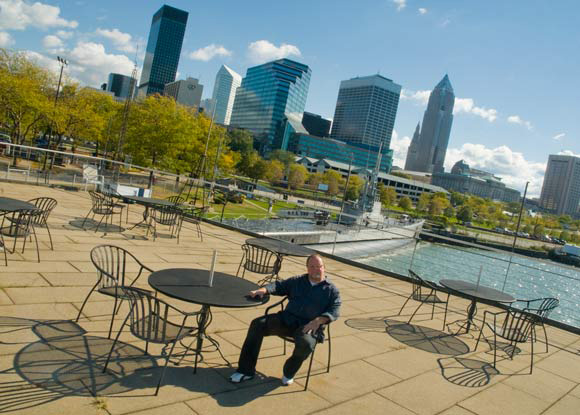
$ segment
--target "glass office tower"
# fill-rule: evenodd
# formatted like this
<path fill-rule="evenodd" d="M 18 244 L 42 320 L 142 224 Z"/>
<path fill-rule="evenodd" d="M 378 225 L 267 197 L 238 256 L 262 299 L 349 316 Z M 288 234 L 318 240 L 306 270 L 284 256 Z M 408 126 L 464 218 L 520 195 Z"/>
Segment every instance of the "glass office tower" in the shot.
<path fill-rule="evenodd" d="M 156 93 L 162 94 L 164 89 L 165 84 L 170 83 L 175 81 L 186 26 L 188 18 L 188 12 L 179 9 L 164 5 L 153 16 L 139 88 L 139 96 L 149 95 Z"/>
<path fill-rule="evenodd" d="M 355 143 L 378 147 L 382 144 L 384 149 L 389 148 L 400 96 L 401 86 L 378 74 L 370 76 L 359 77 L 341 82 L 332 126 L 331 137 L 349 143 Z"/>
<path fill-rule="evenodd" d="M 249 68 L 236 94 L 230 125 L 251 131 L 254 136 L 255 143 L 260 153 L 264 155 L 275 149 L 274 142 L 276 131 L 283 119 L 289 115 L 301 118 L 304 111 L 311 75 L 311 70 L 307 65 L 287 59 L 281 59 L 250 68 Z"/>
<path fill-rule="evenodd" d="M 134 91 L 136 83 L 136 79 L 129 76 L 124 75 L 116 73 L 110 73 L 108 79 L 106 91 L 113 92 L 115 97 L 121 99 L 126 99 L 134 96 Z"/>
<path fill-rule="evenodd" d="M 242 77 L 226 65 L 222 65 L 216 75 L 212 99 L 215 104 L 215 110 L 214 121 L 219 124 L 228 125 L 230 124 L 231 118 L 236 92 L 242 81 Z"/>

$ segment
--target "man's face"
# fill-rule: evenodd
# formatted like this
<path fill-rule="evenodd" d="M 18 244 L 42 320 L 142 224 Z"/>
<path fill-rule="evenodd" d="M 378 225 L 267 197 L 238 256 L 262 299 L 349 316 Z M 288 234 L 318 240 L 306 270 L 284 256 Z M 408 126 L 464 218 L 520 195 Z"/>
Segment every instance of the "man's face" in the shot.
<path fill-rule="evenodd" d="M 317 257 L 312 257 L 308 262 L 307 266 L 309 277 L 314 280 L 322 280 L 325 275 L 325 270 L 323 262 L 321 258 Z"/>

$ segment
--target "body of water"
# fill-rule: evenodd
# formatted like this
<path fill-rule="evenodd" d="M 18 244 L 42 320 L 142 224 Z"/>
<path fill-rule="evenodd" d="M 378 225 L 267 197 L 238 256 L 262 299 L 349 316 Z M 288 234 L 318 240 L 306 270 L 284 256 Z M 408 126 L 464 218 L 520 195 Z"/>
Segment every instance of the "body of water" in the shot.
<path fill-rule="evenodd" d="M 510 254 L 493 252 L 468 247 L 464 248 L 420 241 L 416 246 L 412 243 L 406 247 L 389 251 L 383 254 L 356 260 L 359 262 L 404 275 L 408 275 L 408 269 L 411 268 L 425 279 L 437 282 L 443 279 L 460 279 L 475 282 L 480 278 L 480 284 L 502 290 L 505 281 L 504 291 L 519 299 L 531 299 L 547 297 L 557 297 L 560 301 L 560 305 L 549 317 L 573 326 L 580 327 L 580 270 L 562 267 L 552 261 L 540 261 L 519 257 L 510 258 Z"/>

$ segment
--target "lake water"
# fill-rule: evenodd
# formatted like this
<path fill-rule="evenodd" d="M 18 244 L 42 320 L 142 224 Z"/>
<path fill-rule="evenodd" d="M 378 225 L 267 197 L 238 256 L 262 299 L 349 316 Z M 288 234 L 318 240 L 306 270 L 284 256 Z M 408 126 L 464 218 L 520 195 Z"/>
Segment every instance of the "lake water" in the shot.
<path fill-rule="evenodd" d="M 580 327 L 580 271 L 561 266 L 550 261 L 539 261 L 514 256 L 510 262 L 510 254 L 486 251 L 475 248 L 464 248 L 420 241 L 416 246 L 412 243 L 406 247 L 390 251 L 383 254 L 358 260 L 359 262 L 407 276 L 408 269 L 411 268 L 425 279 L 437 282 L 446 278 L 467 280 L 475 283 L 480 275 L 480 284 L 502 290 L 505 281 L 504 291 L 520 299 L 530 299 L 546 297 L 555 297 L 560 299 L 560 305 L 549 317 L 573 326 Z"/>

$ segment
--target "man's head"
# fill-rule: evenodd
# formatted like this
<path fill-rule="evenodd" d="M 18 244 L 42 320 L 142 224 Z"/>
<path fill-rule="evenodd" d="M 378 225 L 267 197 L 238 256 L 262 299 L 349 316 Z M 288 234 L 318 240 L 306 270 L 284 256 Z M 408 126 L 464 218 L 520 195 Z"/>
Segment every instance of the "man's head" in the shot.
<path fill-rule="evenodd" d="M 310 281 L 319 282 L 325 279 L 325 270 L 323 261 L 321 256 L 317 254 L 313 254 L 307 258 L 306 263 L 309 277 Z"/>

